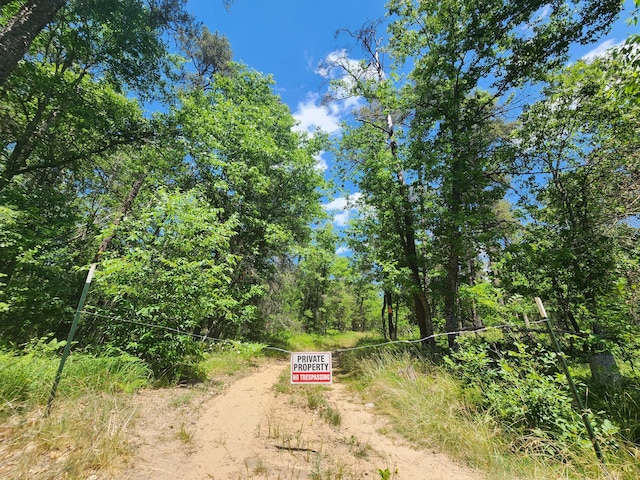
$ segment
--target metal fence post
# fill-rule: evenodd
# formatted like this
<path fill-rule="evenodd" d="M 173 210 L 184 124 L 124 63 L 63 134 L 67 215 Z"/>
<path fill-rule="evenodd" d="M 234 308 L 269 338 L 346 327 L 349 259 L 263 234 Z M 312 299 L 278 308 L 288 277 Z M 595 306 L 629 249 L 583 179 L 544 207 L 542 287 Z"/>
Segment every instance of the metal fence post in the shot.
<path fill-rule="evenodd" d="M 45 416 L 49 416 L 52 404 L 55 398 L 58 386 L 66 360 L 69 355 L 71 346 L 75 332 L 77 328 L 79 320 L 88 292 L 97 264 L 93 263 L 91 266 L 87 275 L 85 283 L 79 302 L 71 327 L 63 353 L 56 375 L 48 400 L 46 409 Z"/>

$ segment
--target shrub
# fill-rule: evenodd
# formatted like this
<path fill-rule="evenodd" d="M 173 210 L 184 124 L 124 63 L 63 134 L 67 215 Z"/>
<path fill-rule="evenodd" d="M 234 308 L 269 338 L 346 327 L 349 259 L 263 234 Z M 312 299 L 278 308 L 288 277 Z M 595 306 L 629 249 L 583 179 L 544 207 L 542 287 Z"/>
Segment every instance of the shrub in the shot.
<path fill-rule="evenodd" d="M 555 354 L 547 350 L 541 345 L 527 345 L 517 342 L 499 346 L 474 339 L 462 340 L 460 349 L 445 359 L 445 364 L 463 381 L 465 396 L 478 407 L 491 414 L 506 430 L 519 435 L 521 439 L 514 446 L 549 454 L 555 454 L 574 445 L 592 447 L 586 436 L 579 412 L 574 409 L 572 397 L 564 374 L 559 371 Z M 617 429 L 611 422 L 598 420 L 594 415 L 593 420 L 596 430 L 610 441 Z"/>

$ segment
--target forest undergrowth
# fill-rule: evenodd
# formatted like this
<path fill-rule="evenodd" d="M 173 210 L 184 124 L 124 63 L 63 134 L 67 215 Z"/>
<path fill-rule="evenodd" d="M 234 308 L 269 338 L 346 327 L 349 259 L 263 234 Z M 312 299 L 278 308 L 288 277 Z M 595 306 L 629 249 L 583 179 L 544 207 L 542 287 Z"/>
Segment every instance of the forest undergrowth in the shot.
<path fill-rule="evenodd" d="M 359 348 L 335 354 L 335 366 L 339 381 L 347 381 L 361 394 L 363 401 L 375 404 L 376 411 L 389 417 L 396 431 L 415 446 L 441 452 L 484 473 L 490 479 L 607 479 L 632 480 L 640 477 L 640 451 L 638 447 L 640 382 L 632 369 L 623 369 L 623 381 L 619 389 L 607 391 L 589 386 L 588 367 L 572 363 L 571 370 L 588 405 L 590 418 L 605 458 L 604 464 L 597 459 L 553 355 L 542 344 L 518 343 L 498 335 L 472 336 L 459 339 L 460 348 L 452 354 L 427 354 L 416 344 L 375 345 L 386 342 L 372 334 L 351 333 L 334 335 L 286 335 L 277 346 L 289 351 L 312 350 L 338 350 L 355 346 Z M 45 415 L 47 400 L 63 343 L 49 340 L 35 343 L 19 355 L 7 351 L 0 354 L 0 417 L 0 476 L 18 479 L 37 478 L 88 478 L 95 472 L 109 473 L 129 457 L 125 430 L 136 417 L 130 402 L 131 392 L 160 385 L 142 361 L 125 355 L 98 357 L 83 353 L 72 353 L 50 415 Z M 199 366 L 207 379 L 193 385 L 211 387 L 219 376 L 229 377 L 254 365 L 265 352 L 286 357 L 281 351 L 263 349 L 264 345 L 229 342 L 214 346 Z"/>
<path fill-rule="evenodd" d="M 375 404 L 377 410 L 390 417 L 397 431 L 415 445 L 443 452 L 483 472 L 491 479 L 635 479 L 640 477 L 640 452 L 637 441 L 640 379 L 630 369 L 623 377 L 624 386 L 612 392 L 589 387 L 588 366 L 573 364 L 571 369 L 588 404 L 588 413 L 604 456 L 604 463 L 598 460 L 578 412 L 573 405 L 566 379 L 560 373 L 554 355 L 539 344 L 532 346 L 517 342 L 507 346 L 508 341 L 498 336 L 494 338 L 475 337 L 461 340 L 459 350 L 443 357 L 424 354 L 418 347 L 401 345 L 382 350 L 346 352 L 341 359 L 342 367 L 353 379 L 364 400 Z"/>

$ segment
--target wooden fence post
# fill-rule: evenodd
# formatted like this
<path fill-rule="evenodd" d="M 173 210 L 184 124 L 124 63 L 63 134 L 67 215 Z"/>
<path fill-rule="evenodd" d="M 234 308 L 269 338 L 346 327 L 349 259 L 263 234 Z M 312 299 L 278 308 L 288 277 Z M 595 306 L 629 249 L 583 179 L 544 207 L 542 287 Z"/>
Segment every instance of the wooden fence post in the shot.
<path fill-rule="evenodd" d="M 595 452 L 597 457 L 604 465 L 605 460 L 598 441 L 592 426 L 578 392 L 576 386 L 570 373 L 565 359 L 543 304 L 539 297 L 534 298 L 541 316 L 545 322 L 552 341 L 553 346 L 562 368 L 568 380 L 573 397 L 580 411 L 582 419 L 592 443 Z"/>

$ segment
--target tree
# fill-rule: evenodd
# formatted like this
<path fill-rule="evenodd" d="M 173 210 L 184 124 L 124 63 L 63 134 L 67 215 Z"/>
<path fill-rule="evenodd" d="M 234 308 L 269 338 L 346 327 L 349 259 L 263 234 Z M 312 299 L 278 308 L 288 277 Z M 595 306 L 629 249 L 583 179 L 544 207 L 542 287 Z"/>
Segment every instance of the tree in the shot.
<path fill-rule="evenodd" d="M 108 322 L 100 322 L 96 332 L 92 332 L 95 338 L 103 337 L 109 344 L 147 361 L 158 376 L 168 376 L 169 380 L 185 374 L 189 364 L 199 359 L 201 352 L 200 343 L 187 335 L 191 333 L 217 336 L 234 331 L 236 300 L 232 298 L 229 288 L 232 272 L 238 258 L 228 252 L 230 240 L 238 223 L 236 217 L 221 222 L 220 211 L 212 208 L 197 189 L 184 193 L 160 189 L 146 199 L 147 206 L 123 221 L 111 250 L 97 275 L 93 303 L 106 307 L 108 315 L 115 318 Z"/>
<path fill-rule="evenodd" d="M 133 0 L 126 2 L 114 2 L 107 0 L 70 1 L 66 0 L 29 0 L 22 2 L 15 0 L 1 0 L 0 5 L 1 13 L 7 20 L 2 25 L 0 32 L 0 87 L 5 83 L 20 61 L 28 52 L 32 44 L 46 26 L 63 18 L 76 17 L 74 24 L 79 37 L 98 39 L 99 35 L 93 36 L 99 26 L 108 26 L 108 34 L 102 37 L 108 40 L 115 40 L 111 56 L 119 51 L 123 54 L 122 58 L 128 57 L 117 74 L 128 76 L 129 80 L 143 81 L 143 74 L 157 74 L 158 61 L 162 56 L 161 35 L 169 29 L 188 29 L 192 19 L 185 9 L 186 0 Z M 141 57 L 141 47 L 150 47 L 149 39 L 159 47 L 155 61 L 147 64 L 149 50 Z M 85 21 L 91 25 L 92 32 L 82 26 Z M 233 0 L 223 0 L 228 8 Z"/>
<path fill-rule="evenodd" d="M 0 31 L 0 68 L 0 86 L 5 82 L 19 61 L 24 57 L 33 41 L 45 25 L 49 23 L 60 9 L 66 4 L 68 0 L 27 0 L 2 27 Z M 10 0 L 2 0 L 0 7 L 4 16 L 6 11 L 18 3 Z"/>
<path fill-rule="evenodd" d="M 199 184 L 212 206 L 221 209 L 223 221 L 235 216 L 242 219 L 231 242 L 230 250 L 240 258 L 234 272 L 233 284 L 246 310 L 248 329 L 255 314 L 255 308 L 262 293 L 262 285 L 272 275 L 275 260 L 289 254 L 295 244 L 305 244 L 310 237 L 311 223 L 323 215 L 319 200 L 323 183 L 321 173 L 316 170 L 314 157 L 324 141 L 321 136 L 309 138 L 292 130 L 295 121 L 287 107 L 272 91 L 273 80 L 238 65 L 232 65 L 229 74 L 216 74 L 210 89 L 198 88 L 184 93 L 176 113 L 184 147 L 184 157 L 189 159 L 189 171 L 179 179 L 185 189 Z"/>
<path fill-rule="evenodd" d="M 351 62 L 344 58 L 329 67 L 339 67 L 342 72 L 342 80 L 335 85 L 338 95 L 362 96 L 369 104 L 358 109 L 356 116 L 359 127 L 345 126 L 345 132 L 339 146 L 338 158 L 344 163 L 344 171 L 352 171 L 364 196 L 364 201 L 373 206 L 382 230 L 387 229 L 393 233 L 402 250 L 400 263 L 409 270 L 408 287 L 413 298 L 413 306 L 421 337 L 427 339 L 427 343 L 434 345 L 430 302 L 426 290 L 426 277 L 417 248 L 416 208 L 413 203 L 411 189 L 416 185 L 411 185 L 406 170 L 408 163 L 399 145 L 400 137 L 395 130 L 402 127 L 396 124 L 406 115 L 406 106 L 385 71 L 376 30 L 376 23 L 366 25 L 353 35 L 360 44 L 368 57 L 362 62 Z"/>
<path fill-rule="evenodd" d="M 133 184 L 127 176 L 141 156 L 129 148 L 135 146 L 139 153 L 166 133 L 164 121 L 145 119 L 137 102 L 121 93 L 124 87 L 146 86 L 155 90 L 160 67 L 166 60 L 160 19 L 153 20 L 160 10 L 154 13 L 146 3 L 89 1 L 65 5 L 31 45 L 30 52 L 0 88 L 0 111 L 5 119 L 0 127 L 0 203 L 12 213 L 12 222 L 6 226 L 8 238 L 14 239 L 0 257 L 0 272 L 5 284 L 3 302 L 10 307 L 2 315 L 7 327 L 3 333 L 8 340 L 23 341 L 31 336 L 54 332 L 62 335 L 70 310 L 77 300 L 79 280 L 75 266 L 87 264 L 99 248 L 95 236 L 102 234 L 110 206 L 93 190 L 97 187 L 104 196 L 114 194 L 113 181 L 116 177 L 110 166 L 119 161 L 118 178 Z M 101 174 L 109 177 L 98 187 Z M 143 178 L 143 170 L 137 170 L 137 179 Z M 18 5 L 6 5 L 4 12 Z"/>
<path fill-rule="evenodd" d="M 300 293 L 299 307 L 300 311 L 300 317 L 303 322 L 306 331 L 326 334 L 329 324 L 329 317 L 327 309 L 333 273 L 337 261 L 336 252 L 338 238 L 332 229 L 330 225 L 314 230 L 313 242 L 308 246 L 300 250 L 300 259 L 296 275 L 297 279 L 297 287 Z"/>
<path fill-rule="evenodd" d="M 192 29 L 182 33 L 180 40 L 183 49 L 192 62 L 196 70 L 194 74 L 186 74 L 188 80 L 195 86 L 199 86 L 203 88 L 211 88 L 210 84 L 215 74 L 231 74 L 232 70 L 230 66 L 232 59 L 232 51 L 231 46 L 226 36 L 221 35 L 217 32 L 211 33 L 205 25 L 196 29 Z"/>
<path fill-rule="evenodd" d="M 638 160 L 638 120 L 640 112 L 636 103 L 627 99 L 611 97 L 609 90 L 611 84 L 624 84 L 627 77 L 618 77 L 620 69 L 611 57 L 587 63 L 579 61 L 553 77 L 544 92 L 545 99 L 533 105 L 521 117 L 521 126 L 518 131 L 518 143 L 523 167 L 534 173 L 526 176 L 522 187 L 530 195 L 522 202 L 528 222 L 520 241 L 510 249 L 515 261 L 531 273 L 529 292 L 552 299 L 567 322 L 566 328 L 582 335 L 587 330 L 593 335 L 589 350 L 595 355 L 610 350 L 605 339 L 618 343 L 631 324 L 626 297 L 628 274 L 621 267 L 636 255 L 631 248 L 638 232 L 627 221 L 637 215 L 637 184 L 640 172 Z"/>
<path fill-rule="evenodd" d="M 573 10 L 564 1 L 551 5 L 547 19 L 541 13 L 542 2 L 508 2 L 489 0 L 478 3 L 461 0 L 429 1 L 395 0 L 389 3 L 389 12 L 395 18 L 390 25 L 392 53 L 401 61 L 411 57 L 413 65 L 410 90 L 415 108 L 411 129 L 413 155 L 426 167 L 425 185 L 436 185 L 441 213 L 432 228 L 443 251 L 446 280 L 444 291 L 444 313 L 447 332 L 456 332 L 459 328 L 457 305 L 461 265 L 481 243 L 479 234 L 488 234 L 487 226 L 495 223 L 491 216 L 493 205 L 504 195 L 505 179 L 500 175 L 502 150 L 509 147 L 504 130 L 500 126 L 500 114 L 509 91 L 535 80 L 544 79 L 545 73 L 563 63 L 569 45 L 576 41 L 587 42 L 606 30 L 619 11 L 620 3 L 594 1 L 581 3 Z M 455 346 L 455 336 L 449 336 L 449 346 Z"/>
<path fill-rule="evenodd" d="M 107 153 L 127 144 L 142 144 L 153 137 L 153 131 L 148 121 L 144 120 L 137 102 L 126 98 L 107 85 L 98 83 L 86 75 L 53 71 L 58 65 L 34 65 L 20 71 L 8 84 L 9 90 L 5 92 L 4 101 L 0 102 L 0 110 L 6 120 L 0 128 L 1 141 L 0 162 L 0 193 L 17 177 L 33 175 L 38 172 L 51 171 L 67 168 L 76 168 L 93 156 Z"/>

